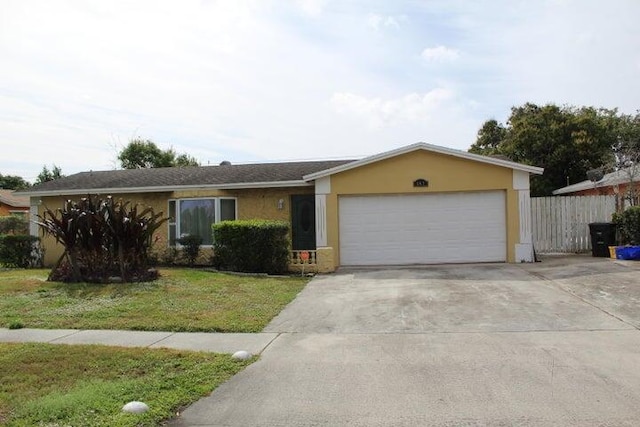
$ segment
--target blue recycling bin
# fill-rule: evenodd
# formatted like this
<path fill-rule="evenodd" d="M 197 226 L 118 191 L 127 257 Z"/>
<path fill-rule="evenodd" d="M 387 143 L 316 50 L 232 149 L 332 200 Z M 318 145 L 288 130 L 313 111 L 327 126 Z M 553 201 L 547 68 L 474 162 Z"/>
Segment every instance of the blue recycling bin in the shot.
<path fill-rule="evenodd" d="M 640 246 L 622 246 L 616 248 L 616 258 L 623 260 L 640 260 Z"/>

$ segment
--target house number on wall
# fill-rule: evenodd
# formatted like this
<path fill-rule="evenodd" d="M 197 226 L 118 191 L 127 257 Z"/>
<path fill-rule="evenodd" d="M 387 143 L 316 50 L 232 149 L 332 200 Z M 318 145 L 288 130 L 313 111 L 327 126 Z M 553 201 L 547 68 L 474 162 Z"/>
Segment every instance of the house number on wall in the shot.
<path fill-rule="evenodd" d="M 413 186 L 416 187 L 428 187 L 429 183 L 427 180 L 423 179 L 418 179 L 413 182 Z"/>

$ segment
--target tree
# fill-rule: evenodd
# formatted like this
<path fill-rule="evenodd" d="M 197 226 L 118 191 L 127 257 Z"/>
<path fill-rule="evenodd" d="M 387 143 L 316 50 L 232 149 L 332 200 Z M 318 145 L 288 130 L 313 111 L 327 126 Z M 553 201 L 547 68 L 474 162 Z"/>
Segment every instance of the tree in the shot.
<path fill-rule="evenodd" d="M 639 190 L 638 185 L 638 181 L 640 181 L 640 140 L 631 141 L 621 140 L 614 147 L 614 160 L 613 167 L 624 179 L 627 184 L 625 194 L 619 194 L 632 206 L 638 206 L 640 201 L 638 195 Z M 620 207 L 624 206 L 621 198 Z"/>
<path fill-rule="evenodd" d="M 64 177 L 61 168 L 53 164 L 51 171 L 44 165 L 42 170 L 36 179 L 35 184 L 39 184 L 57 179 Z"/>
<path fill-rule="evenodd" d="M 8 175 L 4 175 L 0 174 L 0 189 L 18 190 L 23 189 L 30 187 L 30 184 L 21 177 L 19 176 Z"/>
<path fill-rule="evenodd" d="M 156 144 L 148 140 L 134 139 L 121 151 L 118 157 L 123 168 L 128 169 L 166 167 L 172 166 L 173 158 L 169 155 L 158 148 Z"/>
<path fill-rule="evenodd" d="M 494 119 L 487 120 L 478 132 L 476 142 L 469 151 L 479 154 L 490 155 L 499 154 L 498 150 L 503 140 L 505 139 L 507 131 L 505 127 Z"/>
<path fill-rule="evenodd" d="M 154 142 L 137 138 L 130 141 L 128 145 L 119 153 L 118 158 L 122 168 L 127 169 L 152 168 L 182 166 L 199 166 L 199 162 L 194 158 L 186 154 L 176 155 L 176 153 L 172 148 L 165 150 L 160 149 Z"/>
<path fill-rule="evenodd" d="M 619 140 L 623 128 L 621 123 L 628 121 L 628 116 L 619 114 L 617 110 L 597 109 L 590 107 L 577 108 L 568 106 L 561 107 L 551 104 L 540 106 L 530 103 L 517 107 L 513 107 L 506 127 L 494 120 L 486 121 L 478 132 L 478 138 L 469 151 L 474 153 L 488 155 L 503 155 L 514 161 L 546 168 L 543 175 L 532 179 L 531 192 L 534 196 L 550 195 L 554 189 L 585 180 L 587 171 L 610 164 L 614 158 L 612 149 Z"/>
<path fill-rule="evenodd" d="M 175 158 L 175 166 L 183 167 L 188 166 L 200 166 L 199 162 L 196 158 L 191 156 L 187 154 L 181 154 Z"/>

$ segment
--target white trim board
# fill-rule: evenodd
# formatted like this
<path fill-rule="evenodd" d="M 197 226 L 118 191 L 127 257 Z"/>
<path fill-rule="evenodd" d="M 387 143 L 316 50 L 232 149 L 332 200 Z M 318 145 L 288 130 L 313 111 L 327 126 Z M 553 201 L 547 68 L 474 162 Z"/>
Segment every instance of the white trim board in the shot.
<path fill-rule="evenodd" d="M 509 161 L 491 157 L 479 155 L 445 147 L 420 142 L 393 150 L 367 157 L 360 160 L 304 176 L 303 179 L 307 181 L 317 179 L 363 166 L 383 160 L 391 158 L 414 151 L 421 150 L 448 155 L 461 158 L 504 167 L 520 171 L 541 175 L 544 169 L 543 168 L 531 166 Z"/>
<path fill-rule="evenodd" d="M 244 189 L 267 188 L 302 187 L 306 187 L 313 186 L 313 182 L 297 181 L 287 181 L 267 182 L 245 183 L 218 184 L 206 185 L 161 186 L 143 187 L 109 188 L 84 189 L 62 190 L 54 190 L 28 193 L 29 197 L 47 196 L 70 195 L 104 194 L 111 193 L 123 194 L 126 193 L 151 193 L 168 192 L 188 190 L 221 190 Z"/>

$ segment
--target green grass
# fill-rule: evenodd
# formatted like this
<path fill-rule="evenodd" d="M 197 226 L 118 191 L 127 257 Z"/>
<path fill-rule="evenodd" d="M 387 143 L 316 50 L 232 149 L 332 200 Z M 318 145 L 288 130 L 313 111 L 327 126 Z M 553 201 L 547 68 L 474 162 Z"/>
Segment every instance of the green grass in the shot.
<path fill-rule="evenodd" d="M 77 346 L 42 344 L 0 344 L 0 425 L 11 427 L 34 426 L 155 426 L 174 415 L 183 407 L 208 394 L 215 388 L 253 361 L 241 362 L 233 361 L 229 355 L 159 349 L 155 350 L 98 346 Z M 122 406 L 132 400 L 144 401 L 151 408 L 146 414 L 129 414 L 121 412 Z"/>
<path fill-rule="evenodd" d="M 280 278 L 231 275 L 191 269 L 160 269 L 161 278 L 153 282 L 124 284 L 68 284 L 45 281 L 49 270 L 29 270 L 13 269 L 0 272 L 0 327 L 46 328 L 152 330 L 173 331 L 258 332 L 290 302 L 307 283 L 308 279 L 293 277 Z"/>

